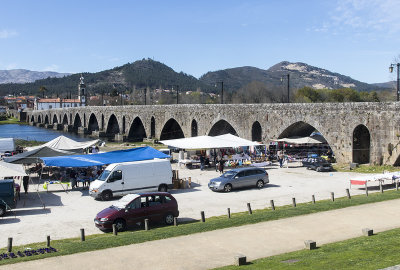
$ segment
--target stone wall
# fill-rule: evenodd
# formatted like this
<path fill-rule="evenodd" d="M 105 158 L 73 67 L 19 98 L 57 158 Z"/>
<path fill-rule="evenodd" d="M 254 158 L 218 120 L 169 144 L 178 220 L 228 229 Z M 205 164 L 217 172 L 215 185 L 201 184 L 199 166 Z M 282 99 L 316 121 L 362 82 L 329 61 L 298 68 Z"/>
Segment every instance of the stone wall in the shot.
<path fill-rule="evenodd" d="M 41 124 L 48 115 L 49 124 L 53 124 L 55 114 L 58 123 L 62 124 L 65 114 L 68 119 L 68 126 L 73 127 L 78 116 L 81 120 L 82 124 L 81 130 L 87 130 L 89 121 L 92 113 L 97 120 L 100 134 L 106 132 L 107 126 L 112 115 L 116 117 L 119 127 L 120 137 L 127 136 L 132 123 L 137 116 L 143 124 L 147 138 L 151 133 L 151 120 L 154 116 L 155 124 L 155 138 L 160 138 L 163 128 L 169 119 L 175 119 L 181 128 L 185 137 L 191 137 L 192 121 L 196 121 L 198 135 L 208 135 L 214 124 L 221 120 L 225 120 L 233 127 L 239 136 L 248 139 L 252 139 L 252 126 L 257 120 L 260 124 L 262 129 L 262 139 L 264 143 L 268 143 L 272 140 L 277 138 L 285 131 L 290 131 L 290 126 L 299 122 L 307 123 L 316 129 L 325 137 L 335 154 L 338 161 L 342 163 L 352 162 L 353 144 L 353 132 L 357 126 L 364 125 L 369 131 L 371 140 L 370 145 L 370 162 L 380 164 L 394 164 L 400 153 L 400 130 L 399 126 L 400 120 L 399 112 L 400 104 L 396 102 L 386 103 L 358 103 L 284 104 L 227 104 L 209 105 L 201 104 L 117 106 L 100 106 L 77 108 L 54 109 L 50 110 L 29 112 L 27 116 L 29 122 L 33 117 L 36 124 L 40 115 Z M 125 131 L 123 131 L 123 118 L 125 118 Z M 104 117 L 103 129 L 101 126 L 102 117 Z"/>

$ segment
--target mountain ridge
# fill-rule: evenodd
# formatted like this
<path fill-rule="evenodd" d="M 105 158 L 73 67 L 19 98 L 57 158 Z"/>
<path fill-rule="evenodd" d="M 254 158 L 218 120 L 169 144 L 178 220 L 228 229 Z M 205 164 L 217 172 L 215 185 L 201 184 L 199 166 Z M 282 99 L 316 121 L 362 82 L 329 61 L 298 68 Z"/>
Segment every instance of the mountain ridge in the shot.
<path fill-rule="evenodd" d="M 219 81 L 223 81 L 225 90 L 229 92 L 234 92 L 253 82 L 260 82 L 273 91 L 281 91 L 286 86 L 288 73 L 290 77 L 290 89 L 297 89 L 307 86 L 317 89 L 324 88 L 330 89 L 347 88 L 353 88 L 359 91 L 383 90 L 387 84 L 369 84 L 355 80 L 350 77 L 324 69 L 299 62 L 282 61 L 266 69 L 249 66 L 237 67 L 207 72 L 198 79 L 191 75 L 181 72 L 176 72 L 170 67 L 160 62 L 147 58 L 110 69 L 93 73 L 83 73 L 87 87 L 90 93 L 104 93 L 141 90 L 145 88 L 155 89 L 160 88 L 169 89 L 178 86 L 181 91 L 193 91 L 200 90 L 204 92 L 216 92 L 220 90 L 214 85 Z M 8 94 L 12 88 L 16 92 L 35 94 L 41 86 L 45 86 L 50 93 L 61 93 L 76 92 L 80 74 L 56 73 L 62 78 L 52 77 L 42 78 L 30 83 L 6 83 L 0 84 L 0 94 Z"/>
<path fill-rule="evenodd" d="M 66 76 L 71 75 L 71 73 L 60 73 L 52 71 L 33 71 L 25 69 L 12 69 L 8 70 L 0 70 L 0 84 L 9 83 L 26 83 L 33 82 L 39 79 L 44 79 L 50 77 L 56 77 L 58 78 Z"/>

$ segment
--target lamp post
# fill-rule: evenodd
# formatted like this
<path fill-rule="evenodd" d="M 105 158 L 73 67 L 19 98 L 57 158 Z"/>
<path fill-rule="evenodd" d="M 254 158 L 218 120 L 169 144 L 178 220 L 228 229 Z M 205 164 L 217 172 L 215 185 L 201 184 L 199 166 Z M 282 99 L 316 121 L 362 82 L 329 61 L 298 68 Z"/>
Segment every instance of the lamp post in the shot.
<path fill-rule="evenodd" d="M 147 105 L 147 88 L 148 87 L 144 88 L 144 105 Z"/>
<path fill-rule="evenodd" d="M 176 87 L 176 104 L 179 104 L 179 85 L 172 85 L 172 89 L 173 91 L 174 89 L 173 88 Z"/>
<path fill-rule="evenodd" d="M 281 82 L 283 82 L 284 77 L 287 76 L 287 103 L 290 103 L 290 95 L 289 97 L 290 93 L 290 74 L 288 74 L 286 75 L 281 77 Z"/>
<path fill-rule="evenodd" d="M 396 90 L 397 97 L 397 101 L 399 101 L 400 83 L 399 77 L 400 73 L 400 63 L 395 63 L 397 64 L 392 64 L 389 66 L 389 70 L 391 74 L 392 73 L 395 65 L 396 67 L 397 65 L 397 92 Z"/>
<path fill-rule="evenodd" d="M 223 81 L 220 81 L 216 82 L 215 86 L 217 86 L 217 84 L 221 84 L 221 104 L 224 104 L 223 93 L 224 95 L 224 85 Z"/>

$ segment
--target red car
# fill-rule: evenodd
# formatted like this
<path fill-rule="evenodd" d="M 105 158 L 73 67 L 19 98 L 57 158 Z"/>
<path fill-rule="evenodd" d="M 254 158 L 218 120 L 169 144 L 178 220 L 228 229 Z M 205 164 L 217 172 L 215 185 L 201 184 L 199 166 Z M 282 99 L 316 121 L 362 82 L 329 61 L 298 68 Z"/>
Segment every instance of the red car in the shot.
<path fill-rule="evenodd" d="M 112 229 L 112 225 L 115 224 L 118 231 L 124 231 L 126 228 L 136 224 L 142 224 L 146 218 L 151 222 L 163 222 L 169 225 L 173 224 L 174 218 L 179 216 L 178 205 L 176 200 L 170 193 L 164 192 L 152 192 L 150 193 L 130 194 L 123 197 L 111 206 L 99 212 L 94 220 L 96 227 L 104 231 Z"/>

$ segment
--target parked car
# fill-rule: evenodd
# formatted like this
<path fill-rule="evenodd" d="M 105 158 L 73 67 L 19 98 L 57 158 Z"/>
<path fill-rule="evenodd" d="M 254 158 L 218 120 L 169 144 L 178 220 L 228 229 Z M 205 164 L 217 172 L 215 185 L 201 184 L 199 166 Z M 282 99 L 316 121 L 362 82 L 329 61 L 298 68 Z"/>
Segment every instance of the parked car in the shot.
<path fill-rule="evenodd" d="M 111 206 L 103 210 L 97 214 L 94 220 L 96 227 L 103 231 L 112 229 L 112 225 L 115 224 L 118 231 L 123 231 L 127 228 L 136 224 L 142 224 L 145 219 L 149 219 L 149 222 L 163 222 L 168 225 L 174 224 L 174 217 L 179 217 L 178 205 L 176 200 L 170 193 L 164 192 L 149 192 L 151 193 L 130 194 L 123 197 Z"/>
<path fill-rule="evenodd" d="M 0 183 L 0 216 L 2 216 L 7 212 L 5 211 L 10 210 L 16 207 L 16 198 L 17 194 L 15 185 L 14 180 L 10 179 L 6 179 L 8 180 L 1 180 Z"/>
<path fill-rule="evenodd" d="M 247 168 L 243 168 L 233 169 L 223 174 L 217 178 L 211 179 L 208 185 L 209 188 L 214 191 L 222 191 L 229 192 L 233 189 L 245 187 L 253 187 L 262 188 L 265 184 L 269 183 L 269 178 L 268 174 L 265 169 L 259 168 L 249 167 Z"/>
<path fill-rule="evenodd" d="M 325 160 L 325 159 L 322 159 L 318 160 L 309 164 L 308 169 L 316 170 L 317 172 L 328 171 L 332 171 L 333 169 L 332 164 Z"/>
<path fill-rule="evenodd" d="M 324 158 L 320 157 L 316 156 L 318 157 L 312 157 L 304 158 L 302 161 L 302 166 L 307 167 L 309 170 L 310 165 L 313 163 L 317 162 L 321 162 L 326 161 Z"/>

